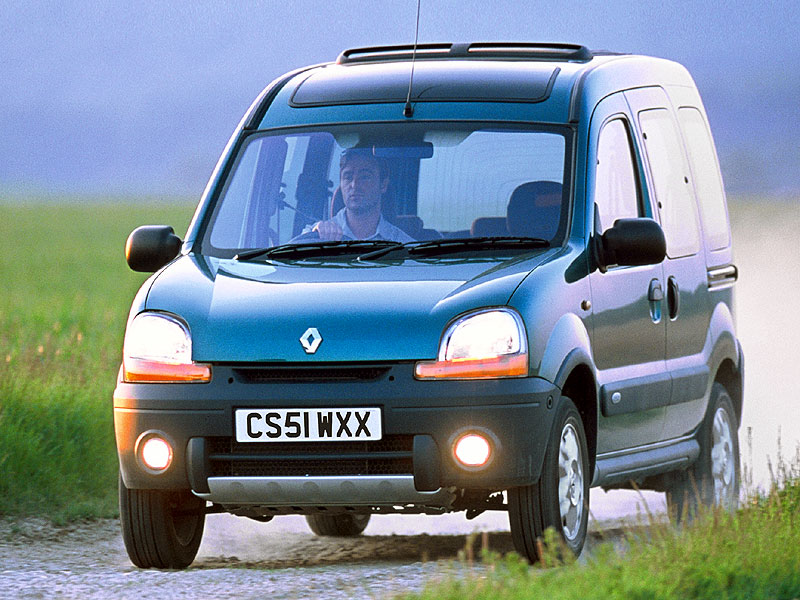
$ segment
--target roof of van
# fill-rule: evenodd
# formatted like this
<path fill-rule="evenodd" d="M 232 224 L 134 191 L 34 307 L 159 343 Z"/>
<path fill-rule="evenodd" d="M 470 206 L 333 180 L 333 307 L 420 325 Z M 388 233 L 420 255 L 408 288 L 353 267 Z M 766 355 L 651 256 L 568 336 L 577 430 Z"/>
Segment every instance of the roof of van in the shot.
<path fill-rule="evenodd" d="M 302 69 L 283 79 L 280 104 L 291 109 L 405 103 L 407 98 L 413 103 L 445 102 L 543 104 L 548 105 L 547 114 L 559 114 L 559 120 L 575 121 L 584 107 L 615 91 L 649 85 L 695 85 L 686 69 L 677 63 L 663 59 L 604 51 L 592 51 L 582 45 L 526 42 L 480 42 L 462 43 L 421 44 L 417 46 L 379 46 L 344 50 L 335 62 Z M 250 127 L 267 126 L 261 120 L 268 106 L 264 106 L 259 118 L 250 122 Z"/>

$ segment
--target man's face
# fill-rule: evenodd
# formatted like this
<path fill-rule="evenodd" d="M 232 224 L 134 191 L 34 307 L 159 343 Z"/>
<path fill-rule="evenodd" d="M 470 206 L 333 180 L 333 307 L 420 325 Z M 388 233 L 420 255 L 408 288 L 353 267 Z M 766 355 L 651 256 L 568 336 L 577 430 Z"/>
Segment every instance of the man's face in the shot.
<path fill-rule="evenodd" d="M 357 214 L 367 214 L 380 209 L 381 198 L 388 185 L 388 178 L 382 180 L 379 167 L 376 161 L 370 157 L 357 155 L 348 158 L 340 174 L 340 185 L 345 206 L 349 212 Z"/>

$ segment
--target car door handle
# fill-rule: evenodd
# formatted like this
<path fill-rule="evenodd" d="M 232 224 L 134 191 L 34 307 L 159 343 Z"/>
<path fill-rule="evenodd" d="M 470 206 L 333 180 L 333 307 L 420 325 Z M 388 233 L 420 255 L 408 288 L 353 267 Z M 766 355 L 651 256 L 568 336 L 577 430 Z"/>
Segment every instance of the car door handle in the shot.
<path fill-rule="evenodd" d="M 651 319 L 655 324 L 661 322 L 662 310 L 663 291 L 659 279 L 653 279 L 650 283 L 648 293 L 649 307 Z"/>
<path fill-rule="evenodd" d="M 680 290 L 677 281 L 674 276 L 669 276 L 667 284 L 668 288 L 667 295 L 667 303 L 670 320 L 675 320 L 678 316 L 680 305 Z"/>
<path fill-rule="evenodd" d="M 657 279 L 653 279 L 650 283 L 648 294 L 648 300 L 651 302 L 659 302 L 663 300 L 663 292 L 660 281 Z"/>

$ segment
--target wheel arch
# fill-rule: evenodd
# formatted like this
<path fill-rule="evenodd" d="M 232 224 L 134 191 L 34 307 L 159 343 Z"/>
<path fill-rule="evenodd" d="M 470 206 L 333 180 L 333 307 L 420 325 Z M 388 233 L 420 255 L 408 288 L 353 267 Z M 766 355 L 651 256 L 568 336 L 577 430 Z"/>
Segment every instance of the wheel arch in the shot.
<path fill-rule="evenodd" d="M 718 383 L 724 386 L 730 397 L 736 413 L 737 427 L 741 425 L 743 406 L 744 378 L 744 358 L 741 346 L 737 341 L 738 367 L 730 357 L 726 357 L 719 365 L 716 371 L 713 382 Z"/>
<path fill-rule="evenodd" d="M 744 372 L 744 356 L 740 342 L 736 337 L 733 313 L 728 305 L 720 301 L 715 307 L 709 324 L 707 346 L 711 348 L 708 361 L 713 377 L 709 378 L 707 394 L 714 383 L 719 383 L 724 386 L 731 398 L 737 418 L 737 423 L 741 423 L 743 407 Z"/>
<path fill-rule="evenodd" d="M 594 477 L 596 458 L 598 418 L 596 382 L 593 371 L 588 362 L 581 359 L 580 351 L 573 351 L 565 362 L 562 381 L 557 382 L 564 396 L 569 397 L 575 405 L 581 417 L 584 427 L 589 455 L 590 472 L 589 476 L 590 482 Z M 574 360 L 569 360 L 571 356 Z"/>
<path fill-rule="evenodd" d="M 590 481 L 594 477 L 597 442 L 598 412 L 598 398 L 594 364 L 591 347 L 590 337 L 583 321 L 573 313 L 566 313 L 559 318 L 549 335 L 538 370 L 538 375 L 554 383 L 561 391 L 562 395 L 569 397 L 575 404 L 582 419 L 587 439 L 590 468 Z"/>

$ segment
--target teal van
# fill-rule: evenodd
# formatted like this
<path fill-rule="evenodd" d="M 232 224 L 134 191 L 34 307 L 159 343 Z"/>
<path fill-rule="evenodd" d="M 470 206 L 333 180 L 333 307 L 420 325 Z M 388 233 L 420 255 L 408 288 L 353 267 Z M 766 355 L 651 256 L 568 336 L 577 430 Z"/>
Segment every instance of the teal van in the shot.
<path fill-rule="evenodd" d="M 183 241 L 167 226 L 141 226 L 128 239 L 126 257 L 132 269 L 153 273 L 132 302 L 113 407 L 120 472 L 120 511 L 125 544 L 132 563 L 143 568 L 185 568 L 196 556 L 207 513 L 225 512 L 265 522 L 285 514 L 304 514 L 313 532 L 328 536 L 359 535 L 373 514 L 507 511 L 515 547 L 533 562 L 545 529 L 553 527 L 572 551 L 579 554 L 586 538 L 590 487 L 664 490 L 674 518 L 690 517 L 701 503 L 735 507 L 739 492 L 739 447 L 744 363 L 734 321 L 733 288 L 737 279 L 724 190 L 705 112 L 693 79 L 683 67 L 667 60 L 589 50 L 577 45 L 502 42 L 361 48 L 343 52 L 335 62 L 299 69 L 273 81 L 253 103 L 230 140 L 211 177 Z"/>

